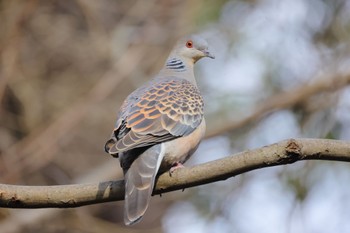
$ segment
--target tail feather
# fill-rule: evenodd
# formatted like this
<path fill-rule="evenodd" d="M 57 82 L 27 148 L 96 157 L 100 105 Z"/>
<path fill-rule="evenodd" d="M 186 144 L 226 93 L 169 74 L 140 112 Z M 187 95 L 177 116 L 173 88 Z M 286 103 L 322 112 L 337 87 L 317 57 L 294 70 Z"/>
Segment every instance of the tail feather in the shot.
<path fill-rule="evenodd" d="M 154 186 L 155 178 L 162 160 L 163 156 L 161 149 L 163 145 L 159 144 L 151 147 L 144 152 L 132 163 L 130 167 L 125 174 L 125 200 L 124 221 L 126 225 L 131 225 L 141 220 L 147 209 L 151 196 Z"/>

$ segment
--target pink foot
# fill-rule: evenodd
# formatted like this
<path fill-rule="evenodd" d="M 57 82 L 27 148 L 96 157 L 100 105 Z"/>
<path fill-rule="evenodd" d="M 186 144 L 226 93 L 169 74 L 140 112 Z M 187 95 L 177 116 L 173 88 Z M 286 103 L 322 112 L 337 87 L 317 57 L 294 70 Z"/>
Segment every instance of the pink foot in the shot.
<path fill-rule="evenodd" d="M 177 162 L 175 163 L 174 163 L 172 167 L 171 167 L 169 171 L 169 175 L 171 176 L 174 171 L 178 169 L 186 167 L 182 164 L 183 163 Z"/>

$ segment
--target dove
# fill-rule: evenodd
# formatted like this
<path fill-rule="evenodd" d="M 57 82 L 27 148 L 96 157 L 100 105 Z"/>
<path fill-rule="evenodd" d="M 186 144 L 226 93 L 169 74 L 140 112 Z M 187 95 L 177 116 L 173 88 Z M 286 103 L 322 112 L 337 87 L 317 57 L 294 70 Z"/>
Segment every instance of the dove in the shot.
<path fill-rule="evenodd" d="M 182 38 L 177 42 L 159 73 L 151 80 L 131 93 L 125 100 L 119 110 L 115 126 L 110 139 L 105 143 L 105 151 L 115 157 L 119 158 L 120 164 L 124 172 L 125 188 L 124 221 L 126 225 L 131 225 L 140 221 L 147 210 L 154 187 L 157 174 L 167 171 L 172 172 L 181 166 L 194 153 L 205 133 L 206 124 L 203 114 L 204 102 L 196 83 L 193 67 L 195 63 L 203 57 L 215 58 L 209 51 L 207 41 L 198 35 L 191 35 Z"/>

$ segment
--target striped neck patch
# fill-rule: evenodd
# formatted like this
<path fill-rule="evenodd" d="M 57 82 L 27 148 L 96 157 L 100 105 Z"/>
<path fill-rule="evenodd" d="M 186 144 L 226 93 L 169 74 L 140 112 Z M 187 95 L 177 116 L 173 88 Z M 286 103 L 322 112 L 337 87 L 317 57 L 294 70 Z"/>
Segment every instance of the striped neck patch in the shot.
<path fill-rule="evenodd" d="M 177 71 L 184 71 L 186 70 L 186 66 L 185 65 L 180 59 L 176 58 L 172 58 L 167 61 L 166 66 L 169 70 L 170 69 Z"/>

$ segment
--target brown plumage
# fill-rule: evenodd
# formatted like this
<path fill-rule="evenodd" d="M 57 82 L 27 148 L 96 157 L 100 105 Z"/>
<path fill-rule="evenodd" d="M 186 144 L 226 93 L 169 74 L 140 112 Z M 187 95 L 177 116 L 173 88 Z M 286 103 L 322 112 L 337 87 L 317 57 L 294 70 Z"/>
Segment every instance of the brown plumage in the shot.
<path fill-rule="evenodd" d="M 119 110 L 116 125 L 111 137 L 106 143 L 105 150 L 112 155 L 119 158 L 124 172 L 126 184 L 124 221 L 128 226 L 140 220 L 147 208 L 153 189 L 156 175 L 159 170 L 164 171 L 177 164 L 185 162 L 195 150 L 204 134 L 205 126 L 203 111 L 204 103 L 196 84 L 193 73 L 193 64 L 202 57 L 208 57 L 215 58 L 208 52 L 206 41 L 197 36 L 189 36 L 180 40 L 171 53 L 164 67 L 155 78 L 129 95 Z"/>

